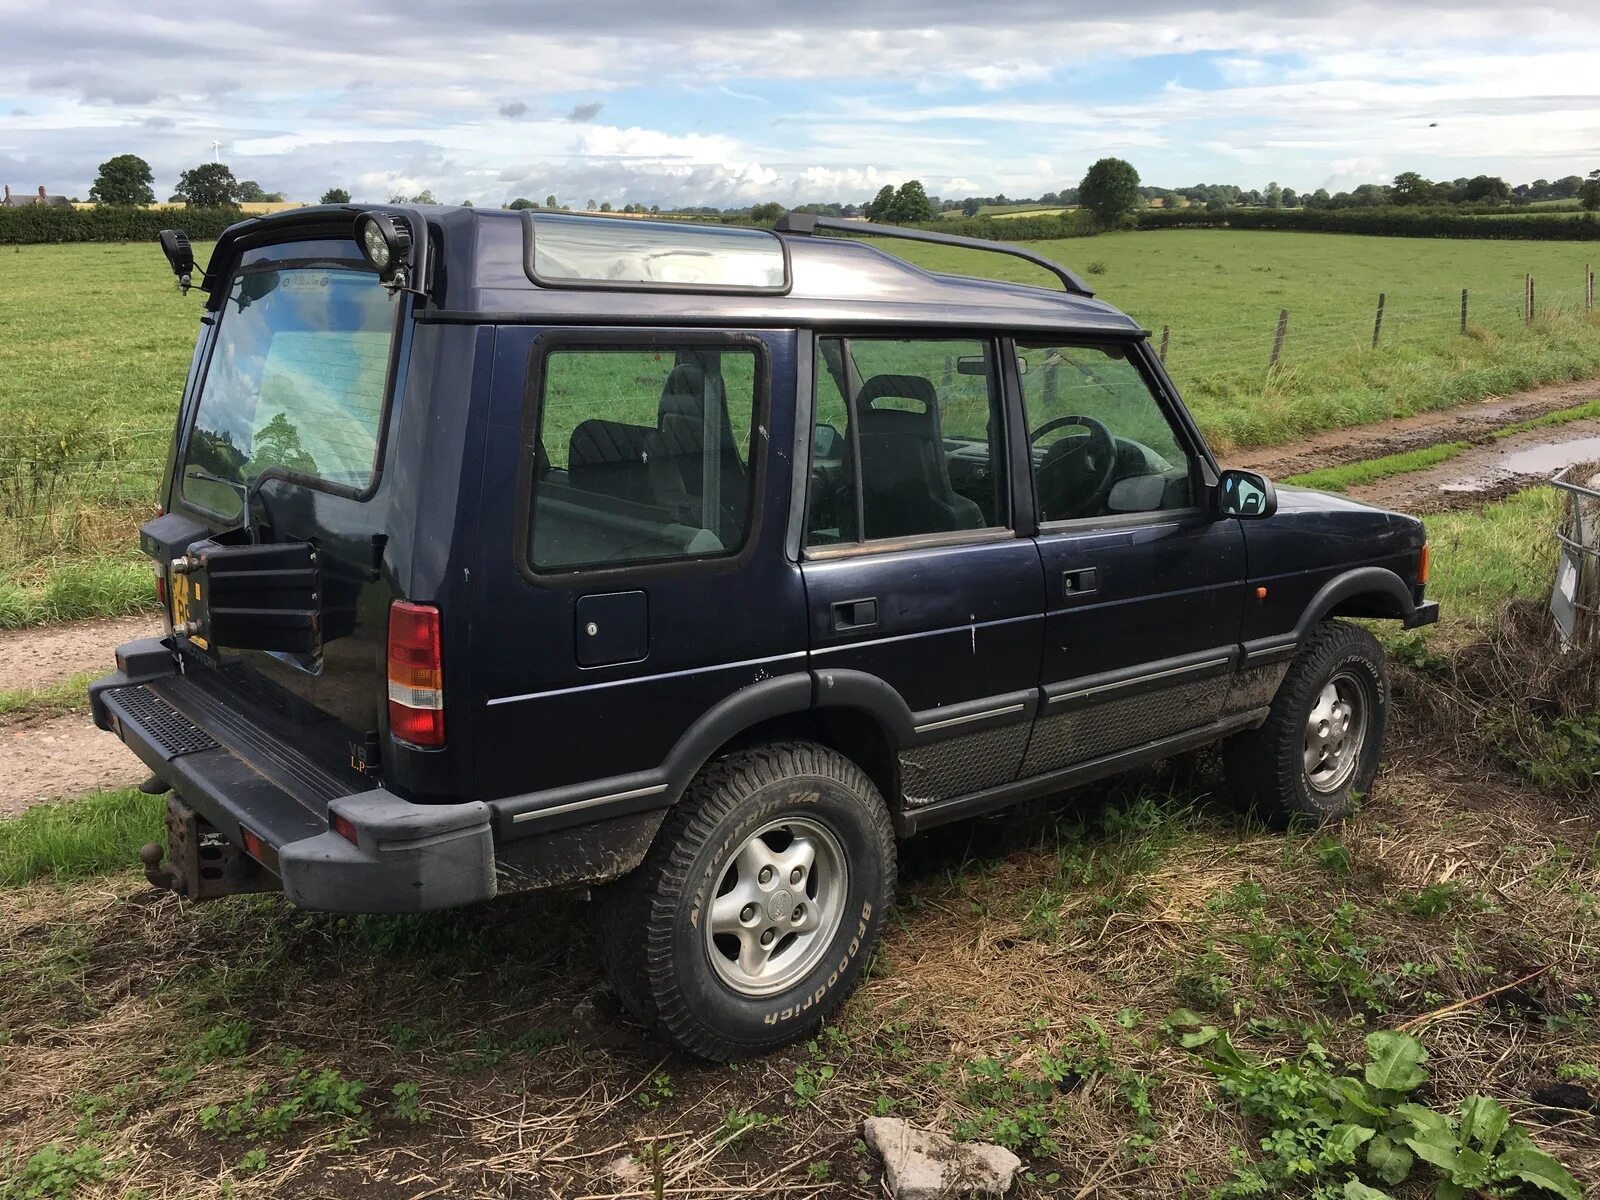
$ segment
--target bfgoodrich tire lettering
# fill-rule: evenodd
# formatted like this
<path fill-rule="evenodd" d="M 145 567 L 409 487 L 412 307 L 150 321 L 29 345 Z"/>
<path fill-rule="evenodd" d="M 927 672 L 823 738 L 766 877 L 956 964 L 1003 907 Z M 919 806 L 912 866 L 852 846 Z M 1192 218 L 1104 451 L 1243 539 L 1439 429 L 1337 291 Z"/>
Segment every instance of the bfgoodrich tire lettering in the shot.
<path fill-rule="evenodd" d="M 895 875 L 895 841 L 883 799 L 861 770 L 836 752 L 811 742 L 786 742 L 743 751 L 706 767 L 668 819 L 639 870 L 595 895 L 595 914 L 605 967 L 623 1003 L 637 1019 L 684 1050 L 718 1061 L 767 1051 L 807 1034 L 843 1002 L 860 980 L 891 902 Z M 707 924 L 731 860 L 762 831 L 782 830 L 789 818 L 819 842 L 818 829 L 835 842 L 845 867 L 825 941 L 806 954 L 809 969 L 792 980 L 780 971 L 781 990 L 763 990 L 755 980 L 741 990 L 738 970 L 719 969 Z M 792 900 L 805 902 L 804 883 Z"/>
<path fill-rule="evenodd" d="M 1223 746 L 1227 785 L 1237 801 L 1277 825 L 1299 816 L 1320 823 L 1341 819 L 1369 794 L 1378 768 L 1388 712 L 1389 686 L 1382 648 L 1364 628 L 1330 620 L 1318 626 L 1301 647 L 1272 702 L 1270 716 L 1259 729 L 1234 736 Z"/>

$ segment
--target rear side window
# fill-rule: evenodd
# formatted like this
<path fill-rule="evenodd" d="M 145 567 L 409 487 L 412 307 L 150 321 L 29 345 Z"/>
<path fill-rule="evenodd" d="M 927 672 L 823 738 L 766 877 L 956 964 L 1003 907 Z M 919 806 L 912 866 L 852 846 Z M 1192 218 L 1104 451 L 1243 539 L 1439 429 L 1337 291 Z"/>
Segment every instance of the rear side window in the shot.
<path fill-rule="evenodd" d="M 269 467 L 359 493 L 373 482 L 384 412 L 389 362 L 395 334 L 397 303 L 369 272 L 344 269 L 290 268 L 248 271 L 235 276 L 221 310 L 216 341 L 186 444 L 181 479 L 182 496 L 191 504 L 230 519 L 241 513 L 243 490 Z"/>
<path fill-rule="evenodd" d="M 752 439 L 762 368 L 755 347 L 678 346 L 553 348 L 544 356 L 539 380 L 527 552 L 535 571 L 612 567 L 666 560 L 711 559 L 738 554 L 749 536 L 753 501 Z"/>

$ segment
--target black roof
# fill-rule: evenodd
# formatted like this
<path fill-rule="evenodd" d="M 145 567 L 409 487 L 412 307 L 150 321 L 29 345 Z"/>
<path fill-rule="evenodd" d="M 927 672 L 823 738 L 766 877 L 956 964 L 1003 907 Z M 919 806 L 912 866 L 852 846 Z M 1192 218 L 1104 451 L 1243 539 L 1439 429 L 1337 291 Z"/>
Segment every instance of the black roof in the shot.
<path fill-rule="evenodd" d="M 1070 330 L 1124 334 L 1141 332 L 1139 325 L 1104 301 L 1062 290 L 927 271 L 866 241 L 780 231 L 788 255 L 792 284 L 785 295 L 536 285 L 527 273 L 525 255 L 528 220 L 523 213 L 502 210 L 432 206 L 348 205 L 306 207 L 243 221 L 223 233 L 204 283 L 216 302 L 221 281 L 216 274 L 229 268 L 235 248 L 312 237 L 350 237 L 355 216 L 373 210 L 409 215 L 418 228 L 425 222 L 438 249 L 423 319 L 574 324 L 807 325 L 939 327 L 956 324 L 1016 331 Z M 561 213 L 540 212 L 538 222 L 563 221 Z M 683 222 L 645 222 L 683 229 Z"/>

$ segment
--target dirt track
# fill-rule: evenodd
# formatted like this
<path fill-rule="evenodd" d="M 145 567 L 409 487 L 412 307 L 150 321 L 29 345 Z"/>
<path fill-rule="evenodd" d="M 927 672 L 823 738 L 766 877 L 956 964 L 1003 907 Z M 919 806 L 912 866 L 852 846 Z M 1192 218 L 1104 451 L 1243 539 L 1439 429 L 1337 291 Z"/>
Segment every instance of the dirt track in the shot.
<path fill-rule="evenodd" d="M 1600 379 L 1552 385 L 1425 414 L 1323 433 L 1292 444 L 1240 451 L 1226 457 L 1226 466 L 1260 471 L 1275 479 L 1322 468 L 1377 458 L 1450 441 L 1487 440 L 1495 430 L 1553 412 L 1600 399 Z M 1544 431 L 1549 441 L 1561 427 Z"/>

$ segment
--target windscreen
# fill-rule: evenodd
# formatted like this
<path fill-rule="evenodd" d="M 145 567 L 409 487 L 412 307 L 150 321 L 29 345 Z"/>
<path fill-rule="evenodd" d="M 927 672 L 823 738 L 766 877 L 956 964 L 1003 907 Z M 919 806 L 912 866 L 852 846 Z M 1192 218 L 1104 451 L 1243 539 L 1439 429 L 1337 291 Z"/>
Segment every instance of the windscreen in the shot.
<path fill-rule="evenodd" d="M 359 492 L 370 485 L 375 470 L 397 302 L 371 273 L 346 269 L 297 267 L 247 271 L 235 276 L 219 314 L 219 328 L 186 446 L 180 492 L 190 504 L 231 520 L 241 513 L 245 487 L 272 467 Z"/>

